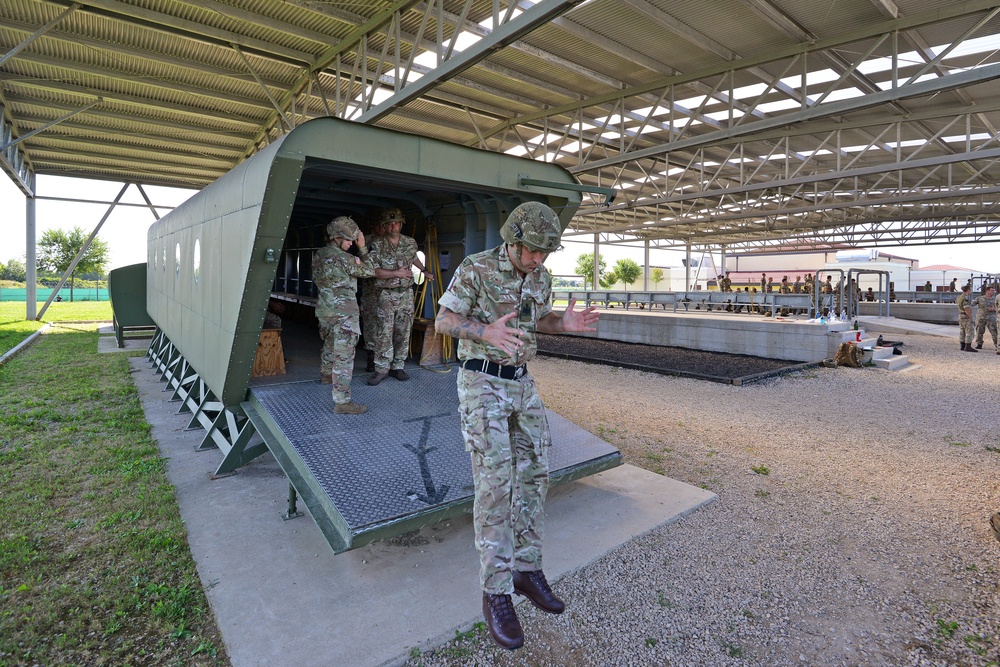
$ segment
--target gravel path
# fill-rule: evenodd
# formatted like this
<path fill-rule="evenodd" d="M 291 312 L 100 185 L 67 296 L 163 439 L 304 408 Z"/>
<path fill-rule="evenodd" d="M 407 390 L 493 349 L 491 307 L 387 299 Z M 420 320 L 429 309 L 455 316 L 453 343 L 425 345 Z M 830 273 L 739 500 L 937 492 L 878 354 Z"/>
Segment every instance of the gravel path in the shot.
<path fill-rule="evenodd" d="M 920 367 L 904 373 L 874 369 L 812 368 L 750 385 L 736 386 L 546 358 L 531 364 L 547 406 L 620 448 L 627 462 L 718 493 L 718 502 L 628 543 L 553 585 L 569 606 L 563 616 L 548 616 L 523 603 L 518 609 L 526 630 L 526 647 L 513 653 L 495 647 L 482 631 L 406 662 L 407 666 L 528 665 L 540 666 L 753 665 L 906 665 L 981 666 L 1000 664 L 1000 591 L 997 584 L 998 546 L 988 528 L 989 513 L 1000 508 L 1000 432 L 989 403 L 995 401 L 1000 355 L 961 353 L 954 339 L 906 335 L 906 353 Z"/>

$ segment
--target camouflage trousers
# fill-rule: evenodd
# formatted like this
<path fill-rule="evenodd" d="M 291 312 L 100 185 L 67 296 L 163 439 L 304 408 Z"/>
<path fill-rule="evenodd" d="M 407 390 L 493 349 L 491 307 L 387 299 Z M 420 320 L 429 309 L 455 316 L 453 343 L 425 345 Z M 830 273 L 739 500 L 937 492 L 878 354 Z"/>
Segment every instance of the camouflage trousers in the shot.
<path fill-rule="evenodd" d="M 976 328 L 976 337 L 975 341 L 977 346 L 982 346 L 984 342 L 985 331 L 989 330 L 995 349 L 999 350 L 997 335 L 998 337 L 997 317 L 987 317 L 977 319 Z"/>
<path fill-rule="evenodd" d="M 971 345 L 973 343 L 974 331 L 974 325 L 971 318 L 963 315 L 959 315 L 960 339 L 960 343 L 966 343 Z"/>
<path fill-rule="evenodd" d="M 409 345 L 414 316 L 413 291 L 409 288 L 382 289 L 377 294 L 375 335 L 372 341 L 375 358 L 376 372 L 403 369 L 405 360 L 409 352 Z"/>
<path fill-rule="evenodd" d="M 372 284 L 368 281 L 363 281 L 366 283 L 363 288 L 359 301 L 361 325 L 365 349 L 374 352 L 374 346 L 373 341 L 376 337 L 377 321 L 376 311 L 377 297 L 378 292 Z"/>
<path fill-rule="evenodd" d="M 330 375 L 332 379 L 332 395 L 334 404 L 351 402 L 351 392 L 350 387 L 354 365 L 355 351 L 358 341 L 358 334 L 350 330 L 350 322 L 341 318 L 319 319 L 319 330 L 324 342 L 321 354 L 321 375 Z"/>
<path fill-rule="evenodd" d="M 527 374 L 519 380 L 505 380 L 472 370 L 460 370 L 458 380 L 461 427 L 466 450 L 470 452 L 475 492 L 474 511 L 475 542 L 480 558 L 480 580 L 484 592 L 492 594 L 513 594 L 512 571 L 534 571 L 542 568 L 543 506 L 548 487 L 548 452 L 551 439 L 544 408 L 531 375 Z"/>

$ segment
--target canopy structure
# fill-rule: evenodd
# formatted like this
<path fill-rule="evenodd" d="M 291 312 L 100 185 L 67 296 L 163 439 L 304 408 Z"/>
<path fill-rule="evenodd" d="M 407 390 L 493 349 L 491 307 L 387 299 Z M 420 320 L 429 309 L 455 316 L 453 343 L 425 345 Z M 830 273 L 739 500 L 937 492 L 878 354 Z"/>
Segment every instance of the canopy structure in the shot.
<path fill-rule="evenodd" d="M 385 0 L 344 5 L 306 0 L 239 2 L 168 0 L 0 0 L 0 164 L 27 194 L 33 192 L 35 174 L 57 174 L 202 188 L 314 116 L 331 116 L 564 166 L 584 184 L 623 192 L 609 208 L 601 194 L 585 199 L 568 233 L 604 243 L 646 243 L 655 248 L 749 250 L 791 240 L 813 245 L 883 246 L 958 243 L 997 239 L 998 127 L 1000 123 L 1000 0 L 716 0 Z"/>

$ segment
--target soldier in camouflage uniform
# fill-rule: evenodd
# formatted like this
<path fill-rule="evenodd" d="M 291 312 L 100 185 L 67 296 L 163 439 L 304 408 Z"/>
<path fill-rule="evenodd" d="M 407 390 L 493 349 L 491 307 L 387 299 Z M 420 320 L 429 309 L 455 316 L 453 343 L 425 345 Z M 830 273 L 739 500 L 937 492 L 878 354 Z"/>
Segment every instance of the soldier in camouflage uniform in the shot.
<path fill-rule="evenodd" d="M 990 285 L 984 294 L 976 298 L 975 303 L 977 307 L 976 326 L 976 349 L 983 349 L 985 331 L 989 330 L 996 351 L 1000 354 L 1000 346 L 997 339 L 997 325 L 996 292 L 994 286 Z"/>
<path fill-rule="evenodd" d="M 542 264 L 549 253 L 560 248 L 561 225 L 553 210 L 543 204 L 527 201 L 514 209 L 500 231 L 505 244 L 465 258 L 440 300 L 435 331 L 459 339 L 458 356 L 462 364 L 458 379 L 461 425 L 465 446 L 471 455 L 475 490 L 474 520 L 483 594 L 483 613 L 492 638 L 500 645 L 511 650 L 523 646 L 523 632 L 511 602 L 511 593 L 520 593 L 545 612 L 561 614 L 565 605 L 552 592 L 542 572 L 542 510 L 548 484 L 548 450 L 551 440 L 543 405 L 526 365 L 537 354 L 536 332 L 593 331 L 599 316 L 592 307 L 575 312 L 575 298 L 564 313 L 551 310 L 551 276 Z"/>
<path fill-rule="evenodd" d="M 962 287 L 961 294 L 957 297 L 956 302 L 959 313 L 960 339 L 960 349 L 966 351 L 977 352 L 972 343 L 974 331 L 972 321 L 971 298 L 971 284 L 967 284 Z"/>
<path fill-rule="evenodd" d="M 356 279 L 375 275 L 363 235 L 350 217 L 340 215 L 327 225 L 328 244 L 315 252 L 312 263 L 313 278 L 319 293 L 316 312 L 324 344 L 321 354 L 321 382 L 333 384 L 332 392 L 335 414 L 363 414 L 367 407 L 352 402 L 350 389 L 356 345 L 360 334 Z M 356 242 L 360 257 L 353 256 L 348 251 Z"/>
<path fill-rule="evenodd" d="M 994 318 L 996 317 L 996 313 L 1000 311 L 1000 295 L 999 291 L 994 298 L 993 304 L 994 312 Z M 996 345 L 996 354 L 1000 356 L 1000 345 Z M 994 285 L 994 291 L 997 292 L 996 288 Z"/>
<path fill-rule="evenodd" d="M 390 208 L 383 211 L 380 221 L 385 225 L 385 235 L 374 240 L 371 247 L 371 254 L 375 272 L 376 303 L 375 308 L 376 320 L 375 335 L 372 341 L 375 352 L 375 374 L 368 379 L 368 384 L 377 385 L 390 375 L 398 380 L 404 381 L 410 378 L 404 369 L 404 363 L 409 351 L 409 344 L 414 315 L 413 278 L 411 266 L 417 266 L 429 280 L 433 279 L 417 256 L 417 245 L 415 239 L 401 234 L 401 228 L 404 221 L 402 212 L 397 208 Z"/>

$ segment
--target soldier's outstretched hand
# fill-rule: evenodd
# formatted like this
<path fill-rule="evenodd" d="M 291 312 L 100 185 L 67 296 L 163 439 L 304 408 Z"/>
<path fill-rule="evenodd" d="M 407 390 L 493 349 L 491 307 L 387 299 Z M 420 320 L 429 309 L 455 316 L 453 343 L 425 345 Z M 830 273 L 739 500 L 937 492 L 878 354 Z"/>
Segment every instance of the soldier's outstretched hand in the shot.
<path fill-rule="evenodd" d="M 593 326 L 598 322 L 599 316 L 594 306 L 590 306 L 580 311 L 575 311 L 576 302 L 576 298 L 571 298 L 565 311 L 562 316 L 562 326 L 564 331 L 581 332 L 593 332 L 598 330 Z"/>

